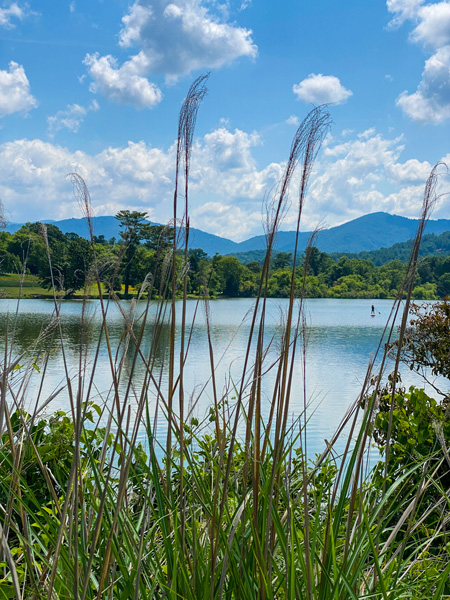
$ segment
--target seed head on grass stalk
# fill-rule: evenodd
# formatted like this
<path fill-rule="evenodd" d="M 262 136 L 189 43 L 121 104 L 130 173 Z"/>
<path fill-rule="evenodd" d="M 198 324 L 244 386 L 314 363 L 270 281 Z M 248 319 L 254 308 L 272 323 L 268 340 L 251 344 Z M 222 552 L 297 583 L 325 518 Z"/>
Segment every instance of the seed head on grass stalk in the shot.
<path fill-rule="evenodd" d="M 174 198 L 173 205 L 174 235 L 172 261 L 172 279 L 171 330 L 169 356 L 168 425 L 167 442 L 166 446 L 170 470 L 170 460 L 172 440 L 173 400 L 175 390 L 175 339 L 176 321 L 175 306 L 177 285 L 176 260 L 178 239 L 177 230 L 179 183 L 180 175 L 182 170 L 184 177 L 184 213 L 182 219 L 184 226 L 184 261 L 186 267 L 188 260 L 189 225 L 188 201 L 190 160 L 194 133 L 199 107 L 207 92 L 206 83 L 209 77 L 209 73 L 197 78 L 191 86 L 181 108 L 178 126 Z M 179 487 L 181 522 L 181 537 L 184 537 L 183 474 L 184 449 L 184 378 L 183 374 L 185 361 L 186 302 L 187 298 L 187 269 L 182 279 L 183 283 L 183 291 L 181 325 L 181 339 L 179 360 L 178 391 L 178 417 L 180 424 L 179 430 L 180 462 L 180 480 Z"/>
<path fill-rule="evenodd" d="M 253 506 L 258 507 L 259 489 L 259 473 L 261 434 L 260 436 L 261 414 L 261 390 L 262 362 L 264 355 L 264 337 L 267 291 L 270 261 L 276 235 L 286 209 L 291 181 L 298 163 L 302 164 L 299 195 L 299 201 L 296 238 L 298 241 L 300 218 L 308 182 L 314 160 L 330 125 L 330 118 L 325 106 L 320 106 L 310 112 L 299 127 L 292 143 L 288 161 L 276 194 L 268 212 L 266 238 L 267 248 L 248 341 L 247 349 L 243 364 L 241 382 L 238 394 L 236 411 L 231 436 L 231 443 L 226 462 L 225 488 L 222 493 L 219 511 L 219 522 L 223 513 L 234 447 L 244 394 L 244 384 L 249 363 L 254 334 L 257 330 L 256 356 L 247 417 L 246 452 L 251 459 L 253 478 Z M 288 323 L 284 355 L 282 359 L 283 367 L 278 371 L 279 377 L 275 385 L 280 391 L 277 398 L 277 404 L 274 449 L 275 456 L 269 497 L 273 494 L 278 465 L 283 449 L 283 439 L 281 434 L 285 432 L 289 403 L 286 393 L 289 386 L 288 365 L 288 357 L 291 346 L 291 325 Z M 263 566 L 262 554 L 264 545 L 267 554 L 271 528 L 271 516 L 272 504 L 270 504 L 268 520 L 265 524 L 259 543 L 259 563 Z M 288 316 L 292 321 L 293 307 L 295 299 L 292 286 L 289 302 Z M 217 542 L 211 560 L 213 570 L 217 552 Z M 250 439 L 254 439 L 253 452 L 250 446 Z M 248 468 L 246 464 L 244 474 L 245 481 Z M 294 361 L 295 347 L 290 359 Z M 254 435 L 250 435 L 255 424 Z M 259 313 L 259 327 L 256 326 Z M 261 301 L 261 311 L 257 312 Z M 265 576 L 261 570 L 261 577 Z"/>

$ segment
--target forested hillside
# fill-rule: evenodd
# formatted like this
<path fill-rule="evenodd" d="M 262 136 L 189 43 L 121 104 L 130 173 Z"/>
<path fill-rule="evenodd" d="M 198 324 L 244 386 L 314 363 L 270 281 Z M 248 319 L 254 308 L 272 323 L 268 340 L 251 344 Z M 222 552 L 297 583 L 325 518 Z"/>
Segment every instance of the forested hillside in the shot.
<path fill-rule="evenodd" d="M 317 234 L 315 244 L 322 251 L 339 254 L 366 252 L 390 246 L 396 243 L 405 242 L 414 237 L 419 221 L 382 212 L 377 212 L 360 217 L 337 226 L 321 230 Z M 188 244 L 190 248 L 200 248 L 211 257 L 216 253 L 244 256 L 244 262 L 251 260 L 259 260 L 259 258 L 245 259 L 245 252 L 255 252 L 257 257 L 264 253 L 266 246 L 265 235 L 255 236 L 241 242 L 238 242 L 191 227 Z M 120 237 L 120 225 L 114 216 L 91 217 L 95 235 L 118 241 Z M 74 233 L 87 239 L 91 236 L 85 219 L 71 219 L 58 221 L 51 221 L 47 223 L 57 227 L 64 233 Z M 276 251 L 293 252 L 295 241 L 295 231 L 278 231 L 274 247 Z M 429 220 L 424 233 L 438 235 L 450 230 L 450 220 L 449 219 Z M 299 251 L 304 251 L 311 237 L 311 231 L 302 231 L 299 237 Z M 7 223 L 6 232 L 15 233 L 24 225 L 19 223 Z M 151 223 L 158 226 L 158 223 Z"/>
<path fill-rule="evenodd" d="M 388 247 L 370 251 L 364 251 L 357 253 L 344 253 L 347 257 L 352 258 L 364 259 L 372 261 L 375 265 L 379 266 L 393 260 L 400 260 L 407 263 L 410 255 L 413 243 L 413 238 L 405 242 L 400 242 Z M 419 257 L 434 256 L 446 256 L 450 255 L 450 230 L 439 235 L 429 234 L 423 236 L 419 252 Z M 336 259 L 343 255 L 343 253 L 334 253 L 330 255 Z"/>
<path fill-rule="evenodd" d="M 143 218 L 144 214 L 122 211 L 116 216 L 120 226 L 119 240 L 106 240 L 102 235 L 95 237 L 93 243 L 74 233 L 63 234 L 55 225 L 47 224 L 45 232 L 39 223 L 25 224 L 15 234 L 0 232 L 1 269 L 3 273 L 25 273 L 37 277 L 42 287 L 49 289 L 54 282 L 64 296 L 69 297 L 79 290 L 89 289 L 91 268 L 95 258 L 100 267 L 101 279 L 105 289 L 125 296 L 140 292 L 158 297 L 166 292 L 162 287 L 162 270 L 173 264 L 163 259 L 171 253 L 173 246 L 173 229 L 151 224 Z M 295 293 L 308 297 L 355 298 L 394 298 L 406 274 L 405 254 L 408 250 L 408 244 L 381 250 L 374 256 L 388 258 L 387 262 L 378 265 L 364 257 L 332 256 L 315 248 L 311 249 L 306 272 L 303 256 L 299 257 L 295 274 Z M 253 255 L 256 259 L 243 264 L 236 256 L 215 255 L 211 259 L 203 249 L 190 248 L 188 252 L 188 293 L 194 296 L 204 293 L 207 288 L 210 297 L 252 297 L 257 294 L 261 273 L 260 253 Z M 435 299 L 450 295 L 450 256 L 445 255 L 449 250 L 450 232 L 439 236 L 429 235 L 424 238 L 424 252 L 433 251 L 434 255 L 423 258 L 419 263 L 412 297 L 419 299 Z M 292 254 L 279 251 L 273 255 L 268 283 L 268 295 L 274 297 L 288 297 L 291 283 Z M 175 267 L 180 274 L 186 268 L 184 252 L 180 251 L 176 256 Z"/>

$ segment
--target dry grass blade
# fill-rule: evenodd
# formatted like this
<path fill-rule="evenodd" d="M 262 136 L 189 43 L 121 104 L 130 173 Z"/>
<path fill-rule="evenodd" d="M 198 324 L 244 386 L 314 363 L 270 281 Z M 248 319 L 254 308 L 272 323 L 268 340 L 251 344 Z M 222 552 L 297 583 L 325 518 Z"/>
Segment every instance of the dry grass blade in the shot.
<path fill-rule="evenodd" d="M 326 106 L 314 108 L 296 131 L 282 178 L 267 212 L 266 253 L 254 305 L 249 314 L 242 361 L 225 370 L 224 364 L 237 337 L 227 342 L 223 356 L 217 350 L 207 279 L 216 276 L 207 269 L 201 295 L 188 307 L 189 259 L 189 175 L 197 114 L 206 92 L 207 74 L 194 81 L 181 108 L 178 126 L 172 240 L 153 251 L 156 262 L 135 300 L 123 303 L 111 288 L 105 292 L 103 252 L 95 243 L 90 195 L 84 180 L 76 172 L 69 175 L 90 231 L 93 265 L 86 282 L 97 284 L 100 309 L 93 327 L 85 300 L 79 310 L 81 325 L 98 333 L 98 339 L 83 333 L 69 349 L 64 336 L 65 323 L 48 236 L 42 227 L 53 287 L 54 319 L 40 337 L 58 337 L 65 386 L 44 397 L 50 350 L 46 355 L 32 415 L 22 410 L 32 382 L 29 367 L 13 383 L 17 361 L 7 340 L 3 360 L 0 405 L 0 528 L 4 576 L 0 581 L 0 597 L 4 588 L 19 600 L 128 598 L 238 600 L 324 600 L 416 598 L 438 598 L 441 589 L 450 594 L 450 587 L 439 579 L 441 572 L 447 577 L 450 567 L 441 568 L 448 551 L 442 544 L 448 520 L 444 508 L 450 505 L 447 482 L 440 477 L 449 455 L 444 428 L 435 427 L 445 455 L 436 460 L 430 455 L 408 466 L 393 483 L 386 483 L 390 472 L 387 456 L 382 484 L 366 468 L 366 458 L 387 354 L 381 356 L 380 371 L 370 394 L 371 375 L 386 337 L 391 341 L 403 296 L 403 289 L 393 307 L 376 352 L 369 363 L 361 391 L 321 456 L 311 463 L 310 412 L 306 374 L 308 330 L 304 309 L 309 262 L 316 236 L 310 238 L 302 267 L 297 260 L 302 212 L 315 160 L 331 123 Z M 279 330 L 270 336 L 268 326 L 271 260 L 293 182 L 297 182 L 295 248 Z M 404 286 L 407 293 L 402 323 L 405 328 L 421 236 L 436 197 L 436 167 L 427 182 L 423 212 Z M 199 332 L 204 334 L 204 358 L 210 367 L 205 382 L 190 390 L 188 356 Z M 53 399 L 65 393 L 71 417 L 42 415 Z M 56 435 L 64 438 L 66 455 L 56 466 L 47 459 Z M 109 275 L 116 279 L 125 248 L 116 248 Z M 209 399 L 203 420 L 194 413 L 205 399 Z M 203 306 L 205 325 L 196 329 L 197 314 Z M 388 438 L 392 433 L 394 415 L 391 409 Z M 294 397 L 300 414 L 291 415 Z M 437 501 L 423 502 L 433 490 Z"/>

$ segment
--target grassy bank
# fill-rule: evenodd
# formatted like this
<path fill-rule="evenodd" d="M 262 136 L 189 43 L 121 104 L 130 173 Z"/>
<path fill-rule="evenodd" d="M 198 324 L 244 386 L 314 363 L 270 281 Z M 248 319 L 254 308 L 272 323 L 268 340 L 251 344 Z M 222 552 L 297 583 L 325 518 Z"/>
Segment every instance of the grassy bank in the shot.
<path fill-rule="evenodd" d="M 59 298 L 65 298 L 65 290 L 51 289 L 41 286 L 39 277 L 27 274 L 22 274 L 0 273 L 0 298 L 18 299 L 21 298 L 26 299 L 35 298 L 54 299 L 55 295 Z M 93 299 L 100 299 L 100 294 L 96 284 L 91 284 L 83 289 L 77 290 L 70 295 L 69 298 L 76 299 L 88 298 Z M 129 288 L 129 298 L 134 298 L 138 296 L 138 290 L 132 287 Z M 106 287 L 101 283 L 101 295 L 106 294 Z M 123 295 L 125 286 L 121 286 L 121 291 L 117 291 L 117 296 Z"/>
<path fill-rule="evenodd" d="M 48 399 L 42 392 L 48 357 L 44 353 L 37 357 L 35 344 L 24 356 L 14 352 L 14 326 L 9 327 L 2 369 L 0 404 L 0 518 L 2 543 L 0 597 L 30 599 L 267 599 L 345 600 L 350 599 L 438 599 L 450 596 L 446 523 L 448 508 L 446 455 L 434 441 L 400 454 L 403 437 L 422 439 L 427 404 L 422 395 L 402 392 L 394 375 L 387 389 L 381 383 L 385 362 L 381 340 L 376 357 L 381 359 L 380 372 L 374 373 L 370 364 L 360 392 L 331 439 L 325 442 L 322 455 L 309 464 L 307 392 L 292 385 L 296 360 L 304 360 L 307 347 L 302 301 L 297 299 L 293 276 L 288 305 L 275 340 L 264 330 L 271 253 L 296 168 L 300 173 L 297 232 L 313 162 L 331 123 L 327 111 L 319 106 L 308 115 L 295 134 L 285 172 L 268 211 L 267 253 L 250 323 L 247 351 L 241 362 L 241 376 L 224 384 L 216 379 L 216 357 L 210 320 L 207 287 L 197 309 L 206 313 L 209 354 L 205 359 L 210 409 L 203 422 L 193 417 L 193 410 L 204 390 L 185 389 L 185 367 L 194 322 L 186 321 L 187 268 L 178 269 L 180 243 L 176 227 L 172 252 L 163 255 L 155 320 L 148 320 L 149 302 L 122 306 L 117 296 L 105 297 L 101 282 L 102 265 L 95 256 L 87 286 L 96 285 L 103 322 L 100 338 L 80 340 L 78 365 L 67 363 L 59 313 L 60 302 L 55 284 L 53 323 L 40 334 L 59 338 L 63 384 Z M 188 214 L 190 151 L 198 108 L 204 96 L 206 77 L 194 81 L 180 114 L 177 153 L 174 223 L 184 227 L 182 251 L 187 266 Z M 393 318 L 403 310 L 399 344 L 390 350 L 400 362 L 422 230 L 420 226 L 400 296 L 406 291 L 406 302 L 395 301 L 386 333 L 393 337 Z M 97 361 L 86 362 L 86 344 L 109 357 L 111 386 L 109 393 L 99 398 L 94 383 Z M 107 311 L 116 302 L 123 314 L 123 337 L 119 348 L 110 347 Z M 88 189 L 76 173 L 71 180 L 89 223 L 91 211 Z M 375 431 L 383 457 L 375 472 L 368 473 L 367 454 Z M 434 200 L 435 176 L 433 172 L 426 186 L 422 226 Z M 65 395 L 70 413 L 47 414 L 54 395 Z M 168 428 L 165 439 L 155 437 L 156 414 L 164 414 Z M 303 411 L 292 420 L 290 401 L 294 394 L 303 400 Z M 419 405 L 423 409 L 415 430 L 407 430 L 409 414 L 417 415 Z M 151 328 L 151 346 L 142 344 L 147 327 Z M 29 404 L 28 388 L 33 380 L 32 409 L 24 410 Z M 152 295 L 155 279 L 148 275 L 147 294 Z M 270 406 L 268 419 L 262 419 L 264 402 Z M 270 370 L 274 375 L 270 388 L 264 375 Z M 337 443 L 343 440 L 344 451 L 337 456 Z M 269 348 L 278 348 L 275 360 Z M 144 376 L 133 380 L 138 369 Z M 166 344 L 160 341 L 169 329 Z"/>

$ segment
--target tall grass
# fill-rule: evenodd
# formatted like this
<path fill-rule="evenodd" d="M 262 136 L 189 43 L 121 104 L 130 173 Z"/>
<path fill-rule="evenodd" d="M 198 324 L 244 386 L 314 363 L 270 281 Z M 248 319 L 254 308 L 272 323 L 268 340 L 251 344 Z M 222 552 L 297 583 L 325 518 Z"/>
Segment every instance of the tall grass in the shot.
<path fill-rule="evenodd" d="M 299 173 L 297 235 L 313 164 L 331 122 L 326 107 L 312 109 L 296 132 L 282 179 L 267 210 L 267 252 L 250 325 L 247 348 L 240 375 L 224 389 L 219 389 L 207 291 L 198 302 L 192 323 L 186 319 L 189 223 L 188 186 L 192 142 L 198 108 L 206 93 L 204 76 L 192 85 L 180 113 L 174 200 L 174 243 L 170 253 L 161 256 L 162 281 L 157 300 L 150 300 L 155 280 L 149 273 L 145 299 L 122 305 L 112 292 L 105 298 L 101 284 L 103 266 L 96 256 L 87 285 L 97 283 L 102 324 L 98 340 L 81 339 L 75 377 L 66 355 L 59 300 L 55 290 L 53 320 L 36 341 L 32 356 L 44 337 L 58 338 L 66 384 L 54 394 L 64 395 L 71 408 L 67 416 L 60 413 L 45 419 L 41 411 L 52 401 L 42 392 L 49 356 L 41 353 L 39 374 L 35 358 L 28 364 L 14 352 L 14 325 L 7 333 L 2 368 L 0 407 L 0 522 L 2 573 L 0 598 L 154 599 L 283 599 L 336 600 L 362 598 L 442 598 L 448 591 L 447 552 L 434 551 L 445 538 L 445 510 L 425 538 L 416 536 L 418 526 L 433 508 L 420 502 L 426 487 L 439 487 L 426 459 L 417 461 L 395 481 L 389 484 L 387 450 L 384 488 L 372 486 L 366 460 L 385 356 L 372 389 L 373 361 L 369 365 L 362 389 L 320 457 L 313 463 L 308 461 L 307 391 L 294 386 L 295 357 L 304 360 L 306 347 L 302 297 L 296 298 L 293 282 L 279 340 L 267 339 L 265 323 L 268 274 L 275 237 L 284 216 L 295 172 Z M 193 418 L 192 408 L 200 399 L 185 388 L 185 369 L 197 312 L 206 313 L 209 356 L 205 356 L 212 402 L 209 427 Z M 404 286 L 407 293 L 400 333 L 404 333 L 422 230 L 435 196 L 435 170 L 426 186 L 423 215 Z M 112 387 L 102 406 L 94 397 L 99 355 L 107 349 Z M 112 347 L 107 320 L 112 304 L 120 306 L 124 325 L 120 348 Z M 93 236 L 89 191 L 79 175 L 72 174 L 72 182 Z M 24 411 L 30 377 L 38 380 L 31 414 Z M 291 424 L 290 399 L 302 395 L 305 409 Z M 168 424 L 166 440 L 161 443 L 155 433 L 159 413 L 165 416 Z M 399 294 L 385 330 L 390 338 L 402 302 Z M 344 452 L 336 461 L 335 447 L 344 438 Z M 263 420 L 263 397 L 270 403 L 268 419 Z M 446 490 L 441 490 L 441 506 L 449 504 Z M 94 361 L 87 361 L 87 347 L 92 347 Z M 151 328 L 150 348 L 142 343 Z M 81 320 L 85 325 L 90 317 L 83 309 Z M 421 486 L 411 485 L 420 471 Z M 275 373 L 269 390 L 267 371 Z M 177 311 L 181 316 L 181 329 L 177 332 Z M 157 317 L 149 319 L 150 305 Z"/>

